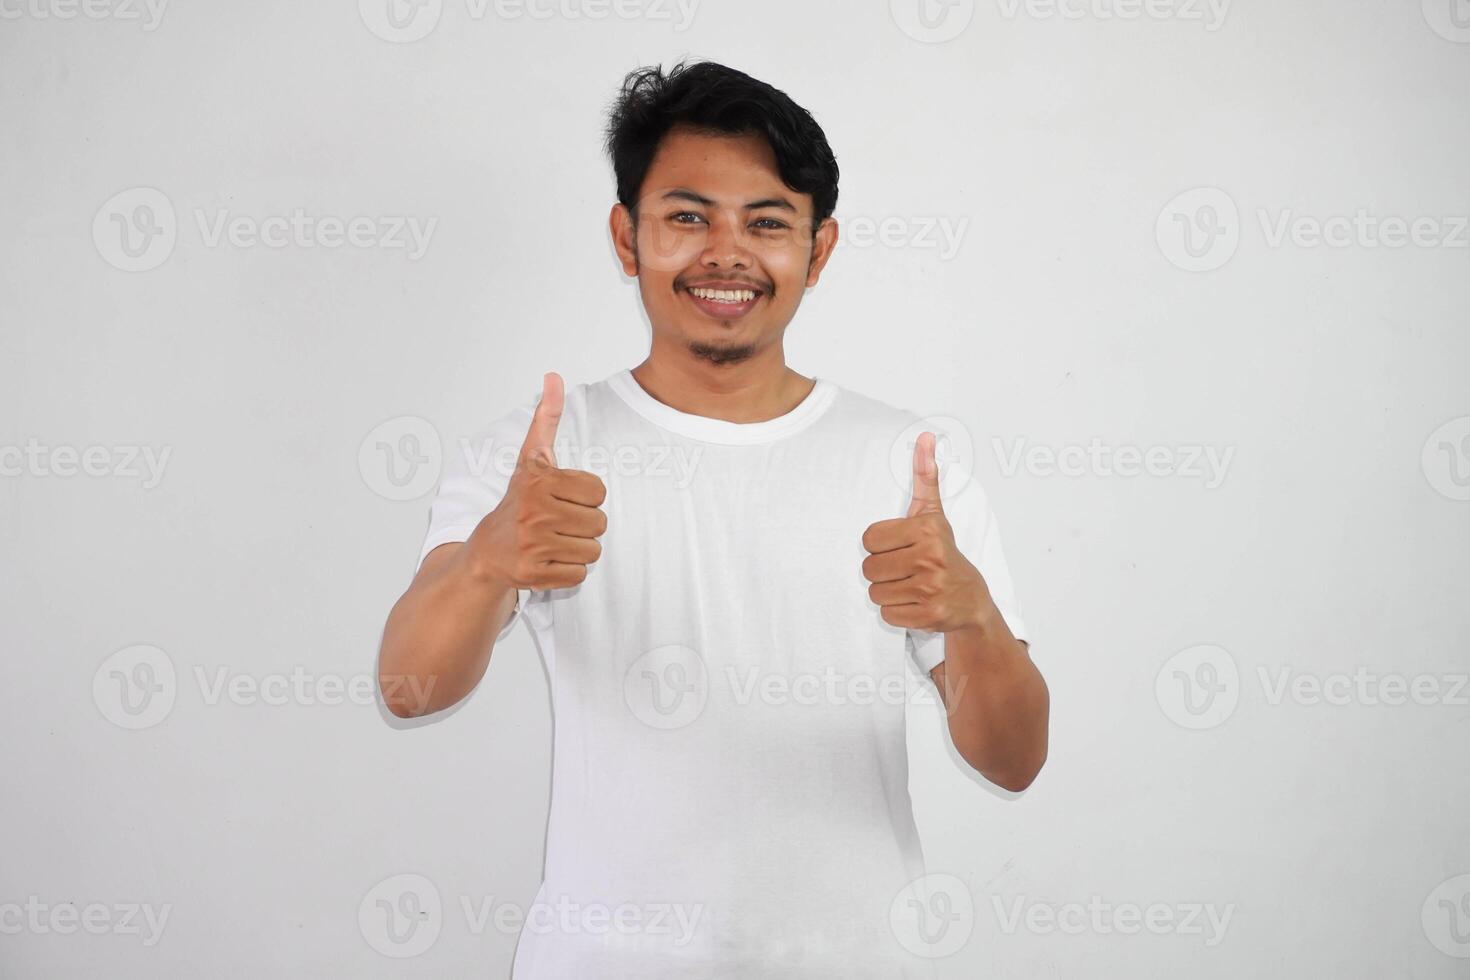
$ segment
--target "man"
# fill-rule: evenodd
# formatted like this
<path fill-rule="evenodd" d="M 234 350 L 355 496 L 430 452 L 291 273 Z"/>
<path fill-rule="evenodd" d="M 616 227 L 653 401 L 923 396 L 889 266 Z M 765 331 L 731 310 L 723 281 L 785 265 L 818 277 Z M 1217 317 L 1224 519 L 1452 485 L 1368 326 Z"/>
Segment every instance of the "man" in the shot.
<path fill-rule="evenodd" d="M 379 669 L 388 706 L 402 716 L 438 711 L 466 697 L 484 674 L 495 642 L 525 617 L 548 667 L 554 707 L 553 785 L 543 884 L 516 949 L 515 979 L 930 977 L 931 964 L 902 940 L 906 886 L 925 873 L 908 795 L 904 732 L 903 662 L 909 655 L 938 684 L 958 754 L 994 784 L 1019 792 L 1032 782 L 1046 757 L 1049 693 L 1029 654 L 994 520 L 977 482 L 943 485 L 932 434 L 914 416 L 786 367 L 782 339 L 806 289 L 815 286 L 836 242 L 837 163 L 817 122 L 779 90 L 720 64 L 701 63 L 630 73 L 606 133 L 619 191 L 609 225 L 624 271 L 635 277 L 653 330 L 650 353 L 639 366 L 570 390 L 548 373 L 540 396 L 488 427 L 475 445 L 488 451 L 450 460 L 434 504 L 417 577 L 389 615 Z M 428 701 L 410 705 L 397 691 L 429 688 Z"/>

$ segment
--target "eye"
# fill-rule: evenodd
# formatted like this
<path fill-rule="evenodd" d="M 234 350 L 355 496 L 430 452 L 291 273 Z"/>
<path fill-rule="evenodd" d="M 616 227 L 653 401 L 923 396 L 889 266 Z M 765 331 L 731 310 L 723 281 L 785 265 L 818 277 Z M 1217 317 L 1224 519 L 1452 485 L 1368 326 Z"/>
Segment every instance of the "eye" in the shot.
<path fill-rule="evenodd" d="M 677 212 L 670 216 L 670 220 L 676 223 L 683 224 L 689 224 L 703 221 L 703 217 L 697 213 L 686 211 Z M 684 219 L 693 219 L 692 221 Z"/>
<path fill-rule="evenodd" d="M 760 218 L 753 223 L 765 230 L 781 230 L 789 227 L 786 223 L 774 218 Z"/>

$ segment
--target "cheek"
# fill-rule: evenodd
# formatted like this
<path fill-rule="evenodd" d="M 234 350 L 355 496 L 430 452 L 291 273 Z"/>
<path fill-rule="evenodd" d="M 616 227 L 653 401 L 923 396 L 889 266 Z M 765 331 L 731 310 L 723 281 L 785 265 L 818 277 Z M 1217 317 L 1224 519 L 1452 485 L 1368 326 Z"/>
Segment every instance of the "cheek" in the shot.
<path fill-rule="evenodd" d="M 641 224 L 637 236 L 639 266 L 655 272 L 669 274 L 666 278 L 671 279 L 673 274 L 685 268 L 696 264 L 704 246 L 704 238 L 702 234 L 672 228 L 660 222 L 646 222 Z"/>
<path fill-rule="evenodd" d="M 775 284 L 777 294 L 783 303 L 790 301 L 795 296 L 799 296 L 805 287 L 809 265 L 809 250 L 802 245 L 764 251 L 761 255 L 761 263 L 765 272 Z"/>

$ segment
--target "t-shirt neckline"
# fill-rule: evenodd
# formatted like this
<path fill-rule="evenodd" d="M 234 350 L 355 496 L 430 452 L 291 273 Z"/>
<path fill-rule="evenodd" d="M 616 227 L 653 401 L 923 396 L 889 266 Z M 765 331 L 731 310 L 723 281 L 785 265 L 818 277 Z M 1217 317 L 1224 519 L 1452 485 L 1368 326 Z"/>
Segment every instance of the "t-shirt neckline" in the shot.
<path fill-rule="evenodd" d="M 629 369 L 624 369 L 608 378 L 610 387 L 631 408 L 650 422 L 671 432 L 701 441 L 732 445 L 750 445 L 764 443 L 793 434 L 816 420 L 829 406 L 838 390 L 834 383 L 822 378 L 814 378 L 814 387 L 798 405 L 783 415 L 759 422 L 742 423 L 685 413 L 655 399 L 636 380 Z"/>

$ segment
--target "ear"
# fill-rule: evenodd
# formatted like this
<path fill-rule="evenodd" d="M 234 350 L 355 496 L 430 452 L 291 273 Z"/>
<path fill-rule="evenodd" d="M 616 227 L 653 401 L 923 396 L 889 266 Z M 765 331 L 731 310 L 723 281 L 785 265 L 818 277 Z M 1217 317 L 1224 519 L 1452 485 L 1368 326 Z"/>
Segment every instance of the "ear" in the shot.
<path fill-rule="evenodd" d="M 628 278 L 636 278 L 638 274 L 638 266 L 635 222 L 629 209 L 621 203 L 617 203 L 613 207 L 609 216 L 609 228 L 613 244 L 624 273 Z"/>
<path fill-rule="evenodd" d="M 833 217 L 827 217 L 819 226 L 814 236 L 808 274 L 805 285 L 809 288 L 816 285 L 822 271 L 835 248 L 838 236 L 838 223 Z"/>

